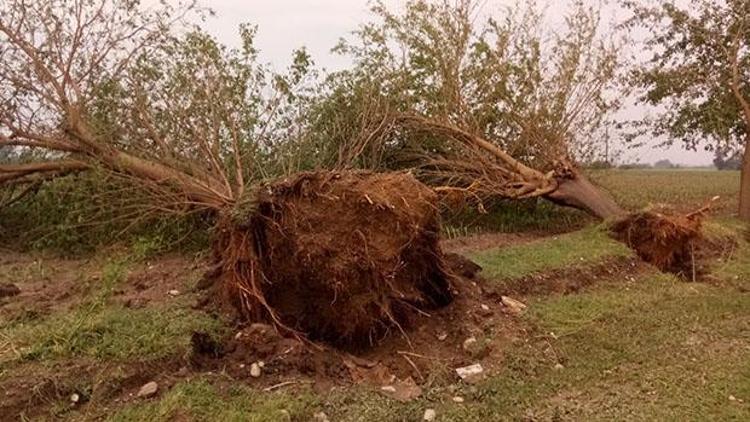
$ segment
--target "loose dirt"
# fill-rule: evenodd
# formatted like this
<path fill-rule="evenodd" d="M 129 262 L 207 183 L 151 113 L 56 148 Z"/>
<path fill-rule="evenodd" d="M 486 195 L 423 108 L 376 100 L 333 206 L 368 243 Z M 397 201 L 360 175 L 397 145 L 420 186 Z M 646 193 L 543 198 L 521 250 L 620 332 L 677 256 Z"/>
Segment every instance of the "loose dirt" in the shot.
<path fill-rule="evenodd" d="M 271 325 L 255 323 L 236 329 L 229 338 L 217 341 L 201 334 L 193 335 L 193 366 L 202 370 L 224 370 L 232 376 L 263 388 L 272 388 L 279 385 L 311 384 L 317 389 L 325 390 L 337 386 L 360 383 L 376 387 L 389 386 L 411 379 L 421 385 L 437 382 L 457 382 L 456 368 L 480 363 L 488 376 L 503 365 L 503 352 L 519 333 L 519 323 L 501 300 L 501 296 L 470 270 L 475 264 L 452 254 L 447 261 L 451 264 L 450 270 L 465 275 L 455 277 L 455 297 L 451 305 L 427 312 L 417 312 L 403 330 L 395 327 L 385 331 L 369 345 L 351 345 L 347 348 L 335 347 L 320 343 L 311 344 L 299 339 L 281 336 Z M 262 364 L 262 375 L 256 378 L 251 375 L 253 364 Z"/>

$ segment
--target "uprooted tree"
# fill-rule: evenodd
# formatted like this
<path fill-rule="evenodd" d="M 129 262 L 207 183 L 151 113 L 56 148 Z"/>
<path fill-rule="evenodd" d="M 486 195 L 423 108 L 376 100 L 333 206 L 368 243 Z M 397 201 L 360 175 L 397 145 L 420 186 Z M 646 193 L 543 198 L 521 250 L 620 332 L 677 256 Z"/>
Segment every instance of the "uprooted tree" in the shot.
<path fill-rule="evenodd" d="M 406 76 L 394 72 L 360 83 L 370 66 L 385 68 L 395 63 L 363 63 L 351 72 L 332 76 L 322 98 L 315 88 L 308 55 L 298 50 L 287 73 L 273 74 L 257 62 L 253 26 L 240 27 L 242 47 L 229 50 L 202 31 L 185 23 L 188 14 L 204 12 L 194 6 L 145 9 L 137 2 L 91 0 L 32 2 L 13 0 L 0 5 L 0 183 L 26 187 L 71 173 L 95 169 L 117 177 L 140 190 L 131 209 L 141 213 L 207 212 L 215 223 L 214 247 L 223 299 L 249 319 L 273 322 L 282 330 L 335 341 L 366 342 L 402 325 L 413 313 L 449 303 L 454 294 L 438 242 L 439 225 L 437 194 L 407 173 L 375 173 L 352 170 L 300 172 L 316 168 L 375 167 L 381 170 L 411 166 L 426 181 L 477 196 L 494 195 L 512 199 L 539 196 L 607 218 L 622 214 L 622 210 L 569 164 L 582 134 L 595 132 L 605 104 L 602 94 L 613 65 L 611 57 L 575 53 L 597 45 L 592 37 L 598 24 L 581 8 L 569 18 L 577 24 L 572 44 L 559 37 L 559 61 L 540 62 L 541 46 L 526 56 L 525 47 L 536 45 L 529 25 L 537 15 L 524 13 L 519 30 L 512 19 L 503 25 L 493 22 L 479 38 L 466 28 L 472 3 L 434 10 L 424 1 L 409 4 L 431 29 L 435 19 L 459 23 L 464 32 L 424 31 L 427 40 L 407 34 L 399 41 L 432 51 L 405 56 L 414 66 Z M 351 82 L 354 99 L 341 87 Z M 408 96 L 418 88 L 431 95 Z"/>
<path fill-rule="evenodd" d="M 479 207 L 485 199 L 519 200 L 540 197 L 561 205 L 577 208 L 605 220 L 619 220 L 613 227 L 616 237 L 633 247 L 644 258 L 663 268 L 683 273 L 693 260 L 693 241 L 699 237 L 703 209 L 687 215 L 670 216 L 651 211 L 628 215 L 610 196 L 588 180 L 575 163 L 595 157 L 619 107 L 617 73 L 621 64 L 617 41 L 601 34 L 604 25 L 597 9 L 575 1 L 561 23 L 550 23 L 534 2 L 505 10 L 500 21 L 491 16 L 484 21 L 486 3 L 471 0 L 433 2 L 414 0 L 405 3 L 403 12 L 395 13 L 382 2 L 375 2 L 372 11 L 378 19 L 361 27 L 352 41 L 342 41 L 336 50 L 353 58 L 355 66 L 330 77 L 330 93 L 312 112 L 323 116 L 319 130 L 337 151 L 335 164 L 392 169 L 409 168 L 422 180 L 447 196 L 476 202 Z"/>

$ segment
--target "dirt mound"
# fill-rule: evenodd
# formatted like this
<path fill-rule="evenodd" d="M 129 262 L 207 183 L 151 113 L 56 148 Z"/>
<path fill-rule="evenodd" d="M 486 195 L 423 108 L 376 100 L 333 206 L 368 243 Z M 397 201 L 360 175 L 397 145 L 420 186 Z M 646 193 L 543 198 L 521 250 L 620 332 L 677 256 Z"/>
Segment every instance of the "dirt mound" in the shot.
<path fill-rule="evenodd" d="M 705 266 L 703 261 L 714 256 L 717 249 L 721 249 L 715 239 L 710 239 L 703 235 L 702 231 L 703 221 L 710 205 L 688 214 L 680 214 L 666 208 L 662 208 L 634 213 L 614 223 L 611 227 L 611 231 L 614 237 L 628 245 L 644 260 L 654 265 L 663 271 L 667 271 L 688 278 L 696 279 L 703 271 Z"/>
<path fill-rule="evenodd" d="M 326 392 L 335 387 L 357 384 L 373 387 L 388 397 L 388 386 L 392 386 L 398 391 L 402 385 L 420 386 L 439 384 L 449 385 L 461 381 L 455 369 L 477 364 L 481 365 L 486 376 L 504 368 L 506 351 L 522 332 L 516 313 L 505 305 L 493 286 L 477 275 L 454 278 L 455 296 L 450 306 L 415 314 L 405 335 L 389 336 L 371 347 L 342 349 L 319 343 L 313 346 L 293 337 L 280 335 L 274 326 L 260 323 L 244 324 L 218 341 L 200 333 L 193 334 L 191 360 L 192 368 L 197 372 L 215 371 L 224 373 L 267 391 L 309 384 L 317 391 Z M 459 273 L 471 261 L 453 255 L 447 261 L 451 272 Z"/>
<path fill-rule="evenodd" d="M 219 251 L 224 261 L 225 293 L 250 321 L 273 323 L 278 327 L 300 333 L 313 340 L 324 340 L 339 344 L 371 344 L 395 328 L 400 330 L 415 314 L 446 305 L 452 300 L 449 276 L 444 268 L 443 257 L 438 241 L 439 219 L 435 193 L 407 173 L 378 174 L 366 172 L 312 172 L 302 174 L 262 187 L 255 196 L 249 218 L 225 230 L 219 240 Z"/>

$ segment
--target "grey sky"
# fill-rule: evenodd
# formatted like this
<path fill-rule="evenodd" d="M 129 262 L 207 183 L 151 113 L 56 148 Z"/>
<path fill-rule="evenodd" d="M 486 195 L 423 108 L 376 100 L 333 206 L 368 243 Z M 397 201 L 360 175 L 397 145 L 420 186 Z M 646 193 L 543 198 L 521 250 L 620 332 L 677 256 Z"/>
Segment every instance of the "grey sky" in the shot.
<path fill-rule="evenodd" d="M 371 19 L 366 0 L 206 0 L 202 3 L 212 8 L 218 16 L 208 19 L 204 27 L 227 45 L 236 45 L 238 41 L 237 30 L 240 23 L 247 22 L 259 25 L 259 33 L 256 41 L 263 59 L 278 69 L 285 67 L 289 62 L 292 50 L 304 46 L 308 49 L 317 65 L 330 69 L 344 68 L 348 63 L 346 58 L 332 54 L 330 50 L 340 38 L 349 34 L 361 23 Z M 625 151 L 624 159 L 631 161 L 638 159 L 642 162 L 652 162 L 665 158 L 681 164 L 697 165 L 710 164 L 712 159 L 711 154 L 703 151 L 695 152 L 684 151 L 678 145 L 668 149 L 648 147 Z M 548 1 L 550 16 L 560 16 L 565 10 L 568 1 Z M 488 0 L 483 9 L 487 14 L 499 5 L 508 4 L 510 0 Z M 386 4 L 398 8 L 403 0 L 386 0 Z M 633 109 L 627 112 L 636 118 L 641 110 Z"/>

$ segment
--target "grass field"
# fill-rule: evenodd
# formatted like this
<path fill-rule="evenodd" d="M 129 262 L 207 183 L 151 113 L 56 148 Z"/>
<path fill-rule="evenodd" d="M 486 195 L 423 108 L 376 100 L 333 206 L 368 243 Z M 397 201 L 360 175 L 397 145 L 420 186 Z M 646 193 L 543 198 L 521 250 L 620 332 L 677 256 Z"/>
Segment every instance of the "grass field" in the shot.
<path fill-rule="evenodd" d="M 303 383 L 267 393 L 252 387 L 248 380 L 234 378 L 222 369 L 171 377 L 154 399 L 136 399 L 130 395 L 156 370 L 179 373 L 188 361 L 190 333 L 196 329 L 218 334 L 226 327 L 219 319 L 190 306 L 198 296 L 190 291 L 200 274 L 189 265 L 193 257 L 150 257 L 142 251 L 104 252 L 71 261 L 47 254 L 6 254 L 0 257 L 0 283 L 14 283 L 23 289 L 45 291 L 55 285 L 54 294 L 40 296 L 22 307 L 10 301 L 0 302 L 0 420 L 39 419 L 141 421 L 145 420 L 310 421 L 320 411 L 331 421 L 420 421 L 426 409 L 435 409 L 437 421 L 550 420 L 748 420 L 750 416 L 750 250 L 742 224 L 723 216 L 716 223 L 737 236 L 739 247 L 729 256 L 713 265 L 711 283 L 689 283 L 645 266 L 638 272 L 609 275 L 573 294 L 534 294 L 516 298 L 528 304 L 528 312 L 512 318 L 519 329 L 501 356 L 500 371 L 474 385 L 446 377 L 423 386 L 422 396 L 405 404 L 383 396 L 374 385 L 345 386 L 322 392 Z M 488 284 L 500 286 L 504 280 L 606 263 L 614 257 L 631 257 L 630 251 L 607 237 L 602 227 L 591 226 L 569 234 L 558 234 L 511 246 L 473 251 L 470 256 L 483 266 Z M 655 202 L 701 203 L 704 198 L 719 194 L 728 197 L 722 207 L 730 208 L 736 175 L 730 172 L 656 171 L 620 171 L 595 174 L 595 179 L 631 208 Z M 134 306 L 132 301 L 155 289 L 150 305 Z M 85 397 L 84 406 L 74 406 L 69 402 L 72 391 Z M 157 272 L 158 278 L 140 280 L 139 273 Z M 149 290 L 138 290 L 143 282 L 157 284 Z M 19 397 L 34 405 L 18 407 Z M 171 298 L 173 288 L 181 293 Z"/>

